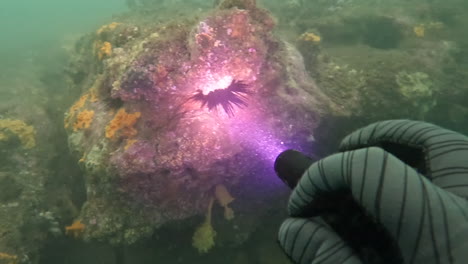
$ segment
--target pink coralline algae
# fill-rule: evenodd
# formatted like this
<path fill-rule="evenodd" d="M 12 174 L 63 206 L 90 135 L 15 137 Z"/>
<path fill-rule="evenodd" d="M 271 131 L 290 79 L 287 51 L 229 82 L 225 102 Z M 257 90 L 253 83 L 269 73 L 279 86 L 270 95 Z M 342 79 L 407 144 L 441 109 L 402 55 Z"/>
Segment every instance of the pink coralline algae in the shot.
<path fill-rule="evenodd" d="M 117 152 L 111 159 L 111 164 L 116 168 L 118 172 L 125 175 L 140 174 L 148 174 L 156 172 L 155 158 L 156 154 L 153 147 L 147 142 L 141 141 L 137 141 L 125 150 L 121 152 Z"/>

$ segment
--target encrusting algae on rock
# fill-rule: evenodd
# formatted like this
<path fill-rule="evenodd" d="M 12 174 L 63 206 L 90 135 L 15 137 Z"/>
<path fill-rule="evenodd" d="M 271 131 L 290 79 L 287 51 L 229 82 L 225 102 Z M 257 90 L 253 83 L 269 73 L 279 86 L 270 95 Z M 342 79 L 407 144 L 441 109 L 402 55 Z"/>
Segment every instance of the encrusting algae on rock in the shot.
<path fill-rule="evenodd" d="M 36 132 L 33 126 L 28 125 L 23 121 L 19 120 L 7 119 L 0 119 L 0 141 L 5 141 L 11 138 L 10 134 L 16 135 L 19 139 L 24 148 L 30 149 L 36 146 L 35 136 Z"/>
<path fill-rule="evenodd" d="M 308 42 L 317 43 L 321 42 L 321 37 L 318 35 L 314 33 L 310 32 L 305 32 L 307 33 L 303 33 L 299 38 L 300 40 Z"/>
<path fill-rule="evenodd" d="M 106 33 L 110 33 L 120 25 L 123 23 L 113 22 L 112 23 L 105 25 L 101 26 L 96 32 L 96 35 L 97 33 L 99 39 L 94 42 L 94 51 L 97 56 L 99 60 L 103 60 L 105 57 L 109 57 L 112 53 L 112 44 L 106 38 Z"/>
<path fill-rule="evenodd" d="M 98 101 L 97 91 L 95 89 L 91 89 L 90 91 L 82 95 L 70 108 L 64 119 L 64 127 L 67 129 L 72 124 L 73 131 L 75 132 L 81 129 L 85 129 L 89 128 L 93 120 L 95 112 L 92 110 L 85 110 L 78 112 L 85 106 L 87 101 L 94 103 Z M 75 121 L 72 120 L 76 117 Z"/>
<path fill-rule="evenodd" d="M 0 263 L 10 264 L 14 264 L 18 263 L 18 257 L 15 255 L 8 254 L 6 253 L 0 252 Z"/>
<path fill-rule="evenodd" d="M 94 111 L 92 110 L 85 110 L 83 111 L 82 111 L 78 114 L 75 122 L 73 126 L 73 131 L 75 131 L 75 132 L 81 129 L 85 129 L 89 128 L 92 122 L 94 115 Z"/>
<path fill-rule="evenodd" d="M 98 94 L 98 93 L 97 89 L 93 87 L 93 88 L 90 89 L 89 94 L 89 101 L 93 103 L 94 103 L 99 101 Z M 96 82 L 98 82 L 97 80 Z"/>
<path fill-rule="evenodd" d="M 114 30 L 117 26 L 121 25 L 123 23 L 113 22 L 112 23 L 105 25 L 101 26 L 96 32 L 97 35 L 99 35 L 105 32 Z"/>
<path fill-rule="evenodd" d="M 434 21 L 432 22 L 426 23 L 424 24 L 420 24 L 413 27 L 413 31 L 416 36 L 420 38 L 421 38 L 425 37 L 428 31 L 436 31 L 440 30 L 444 28 L 444 24 L 442 22 L 438 21 Z"/>
<path fill-rule="evenodd" d="M 72 237 L 77 238 L 80 236 L 81 236 L 84 231 L 85 227 L 85 225 L 78 220 L 75 221 L 71 224 L 73 225 L 67 226 L 65 228 L 65 234 L 70 236 L 74 236 Z"/>
<path fill-rule="evenodd" d="M 214 239 L 216 235 L 216 231 L 212 228 L 211 222 L 212 206 L 213 208 L 214 199 L 212 198 L 209 203 L 208 211 L 205 217 L 205 221 L 197 228 L 192 238 L 192 246 L 197 249 L 201 253 L 207 253 L 215 244 Z"/>
<path fill-rule="evenodd" d="M 413 28 L 413 31 L 416 36 L 421 38 L 425 36 L 425 26 L 423 25 L 418 25 Z"/>
<path fill-rule="evenodd" d="M 131 114 L 126 112 L 125 108 L 121 108 L 115 115 L 113 119 L 109 123 L 106 127 L 105 135 L 107 139 L 108 138 L 112 139 L 116 137 L 117 131 L 120 137 L 130 138 L 134 136 L 138 133 L 134 126 L 140 117 L 142 113 L 136 112 Z"/>
<path fill-rule="evenodd" d="M 125 146 L 124 147 L 125 151 L 126 150 L 129 148 L 139 140 L 133 139 L 128 139 L 126 142 Z"/>
<path fill-rule="evenodd" d="M 87 93 L 85 94 L 84 94 L 71 106 L 65 118 L 64 123 L 64 127 L 67 128 L 71 125 L 70 124 L 71 120 L 75 117 L 77 111 L 82 108 L 85 104 L 89 97 L 89 94 Z"/>
<path fill-rule="evenodd" d="M 101 60 L 105 57 L 112 55 L 112 45 L 110 42 L 106 41 L 102 43 L 98 42 L 97 46 L 98 50 L 97 57 L 98 55 L 99 60 Z"/>

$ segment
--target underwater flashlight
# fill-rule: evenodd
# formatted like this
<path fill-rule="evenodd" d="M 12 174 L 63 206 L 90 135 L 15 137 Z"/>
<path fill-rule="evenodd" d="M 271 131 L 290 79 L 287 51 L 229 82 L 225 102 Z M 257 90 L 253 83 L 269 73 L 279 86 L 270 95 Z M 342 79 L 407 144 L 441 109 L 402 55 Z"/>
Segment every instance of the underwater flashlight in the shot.
<path fill-rule="evenodd" d="M 275 161 L 274 166 L 275 171 L 278 177 L 287 185 L 292 189 L 294 189 L 304 172 L 308 169 L 310 165 L 316 161 L 316 159 L 310 157 L 300 152 L 295 150 L 289 149 L 279 154 Z"/>

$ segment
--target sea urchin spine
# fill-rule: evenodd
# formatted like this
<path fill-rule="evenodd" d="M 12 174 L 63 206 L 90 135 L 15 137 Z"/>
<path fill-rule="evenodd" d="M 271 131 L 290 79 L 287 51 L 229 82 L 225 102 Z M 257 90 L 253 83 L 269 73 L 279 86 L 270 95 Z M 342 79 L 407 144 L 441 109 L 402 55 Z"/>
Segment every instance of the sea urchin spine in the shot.
<path fill-rule="evenodd" d="M 191 97 L 192 100 L 196 101 L 201 103 L 202 108 L 206 106 L 209 110 L 216 109 L 221 106 L 224 110 L 230 117 L 234 116 L 234 106 L 242 107 L 247 106 L 246 97 L 248 93 L 247 89 L 248 85 L 241 81 L 233 80 L 227 88 L 214 90 L 205 95 L 201 90 L 198 90 L 196 94 Z"/>

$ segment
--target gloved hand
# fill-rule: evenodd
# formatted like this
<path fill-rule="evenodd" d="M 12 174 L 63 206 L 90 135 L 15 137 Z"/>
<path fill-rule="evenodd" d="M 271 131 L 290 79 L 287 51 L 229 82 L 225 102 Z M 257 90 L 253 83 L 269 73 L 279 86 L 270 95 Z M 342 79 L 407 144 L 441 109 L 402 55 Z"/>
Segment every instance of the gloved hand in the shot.
<path fill-rule="evenodd" d="M 426 264 L 439 263 L 468 263 L 468 163 L 468 138 L 460 134 L 428 123 L 405 120 L 391 120 L 372 124 L 349 135 L 342 142 L 340 148 L 341 153 L 335 154 L 314 163 L 306 171 L 293 191 L 288 204 L 289 218 L 284 221 L 279 230 L 278 238 L 281 246 L 289 257 L 296 263 L 319 264 L 364 263 L 357 252 L 324 221 L 316 203 L 331 193 L 344 191 L 348 191 L 350 197 L 366 211 L 367 215 L 386 230 L 399 250 L 404 263 L 422 263 Z M 345 222 L 353 219 L 339 219 Z"/>

